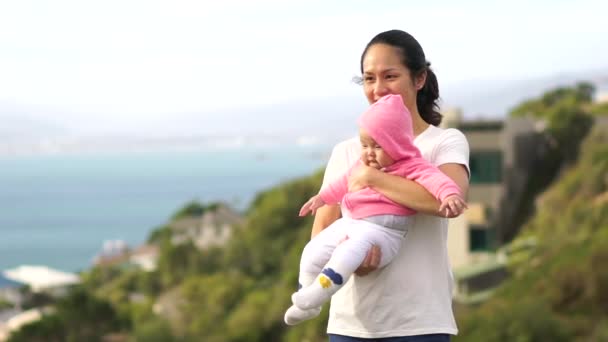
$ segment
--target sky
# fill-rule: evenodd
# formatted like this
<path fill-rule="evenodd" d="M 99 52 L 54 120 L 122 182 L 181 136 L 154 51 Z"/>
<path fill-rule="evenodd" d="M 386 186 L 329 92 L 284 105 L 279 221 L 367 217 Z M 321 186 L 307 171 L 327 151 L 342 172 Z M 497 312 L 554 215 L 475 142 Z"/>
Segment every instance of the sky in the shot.
<path fill-rule="evenodd" d="M 350 81 L 358 74 L 360 53 L 368 41 L 380 31 L 396 28 L 412 33 L 422 45 L 443 87 L 479 81 L 514 81 L 548 76 L 558 73 L 608 69 L 608 27 L 605 23 L 608 2 L 598 0 L 552 1 L 319 1 L 240 0 L 206 1 L 107 0 L 103 1 L 64 0 L 44 1 L 20 0 L 0 2 L 0 117 L 69 126 L 73 130 L 107 130 L 156 123 L 158 128 L 185 113 L 195 113 L 202 119 L 223 113 L 331 98 L 359 97 L 364 101 L 360 88 Z"/>

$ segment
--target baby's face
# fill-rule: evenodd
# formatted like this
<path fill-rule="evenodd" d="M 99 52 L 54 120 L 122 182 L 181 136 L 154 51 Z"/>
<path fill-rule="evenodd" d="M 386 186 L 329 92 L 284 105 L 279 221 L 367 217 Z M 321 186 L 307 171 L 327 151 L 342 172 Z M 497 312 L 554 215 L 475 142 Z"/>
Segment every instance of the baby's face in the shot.
<path fill-rule="evenodd" d="M 362 149 L 361 152 L 361 161 L 368 166 L 373 167 L 377 169 L 381 169 L 392 165 L 394 161 L 379 144 L 377 144 L 373 138 L 364 130 L 360 128 L 360 140 Z"/>

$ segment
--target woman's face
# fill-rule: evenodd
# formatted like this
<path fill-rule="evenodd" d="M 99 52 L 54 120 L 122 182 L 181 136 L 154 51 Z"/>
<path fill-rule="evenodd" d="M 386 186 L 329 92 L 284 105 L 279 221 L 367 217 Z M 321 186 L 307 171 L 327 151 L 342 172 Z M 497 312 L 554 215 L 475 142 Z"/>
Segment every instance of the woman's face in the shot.
<path fill-rule="evenodd" d="M 418 113 L 416 103 L 416 99 L 417 91 L 423 87 L 426 76 L 425 72 L 413 81 L 409 69 L 401 63 L 401 59 L 397 49 L 389 45 L 383 44 L 374 44 L 368 48 L 367 52 L 363 60 L 363 85 L 364 91 L 369 103 L 372 104 L 382 97 L 389 94 L 398 94 L 402 96 L 405 105 L 411 113 Z"/>

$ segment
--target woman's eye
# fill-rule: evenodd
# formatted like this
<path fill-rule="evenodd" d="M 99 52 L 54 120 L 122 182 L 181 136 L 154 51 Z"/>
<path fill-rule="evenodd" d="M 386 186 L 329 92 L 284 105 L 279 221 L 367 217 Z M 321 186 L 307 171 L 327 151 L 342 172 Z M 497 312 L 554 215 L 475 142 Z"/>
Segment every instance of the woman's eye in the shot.
<path fill-rule="evenodd" d="M 395 75 L 386 75 L 385 78 L 388 79 L 392 79 L 398 77 Z"/>
<path fill-rule="evenodd" d="M 375 81 L 374 80 L 374 78 L 370 76 L 366 76 L 363 78 L 365 83 L 366 81 L 367 83 Z"/>

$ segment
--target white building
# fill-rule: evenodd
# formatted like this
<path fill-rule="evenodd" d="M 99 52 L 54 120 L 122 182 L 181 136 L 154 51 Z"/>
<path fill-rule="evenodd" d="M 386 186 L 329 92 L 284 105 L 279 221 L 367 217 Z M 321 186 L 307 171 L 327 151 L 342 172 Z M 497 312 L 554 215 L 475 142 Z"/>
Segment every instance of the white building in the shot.
<path fill-rule="evenodd" d="M 45 266 L 40 266 L 24 265 L 16 268 L 7 270 L 3 272 L 3 276 L 10 280 L 27 285 L 34 292 L 47 292 L 59 295 L 64 293 L 67 288 L 80 282 L 78 275 L 49 268 Z"/>

